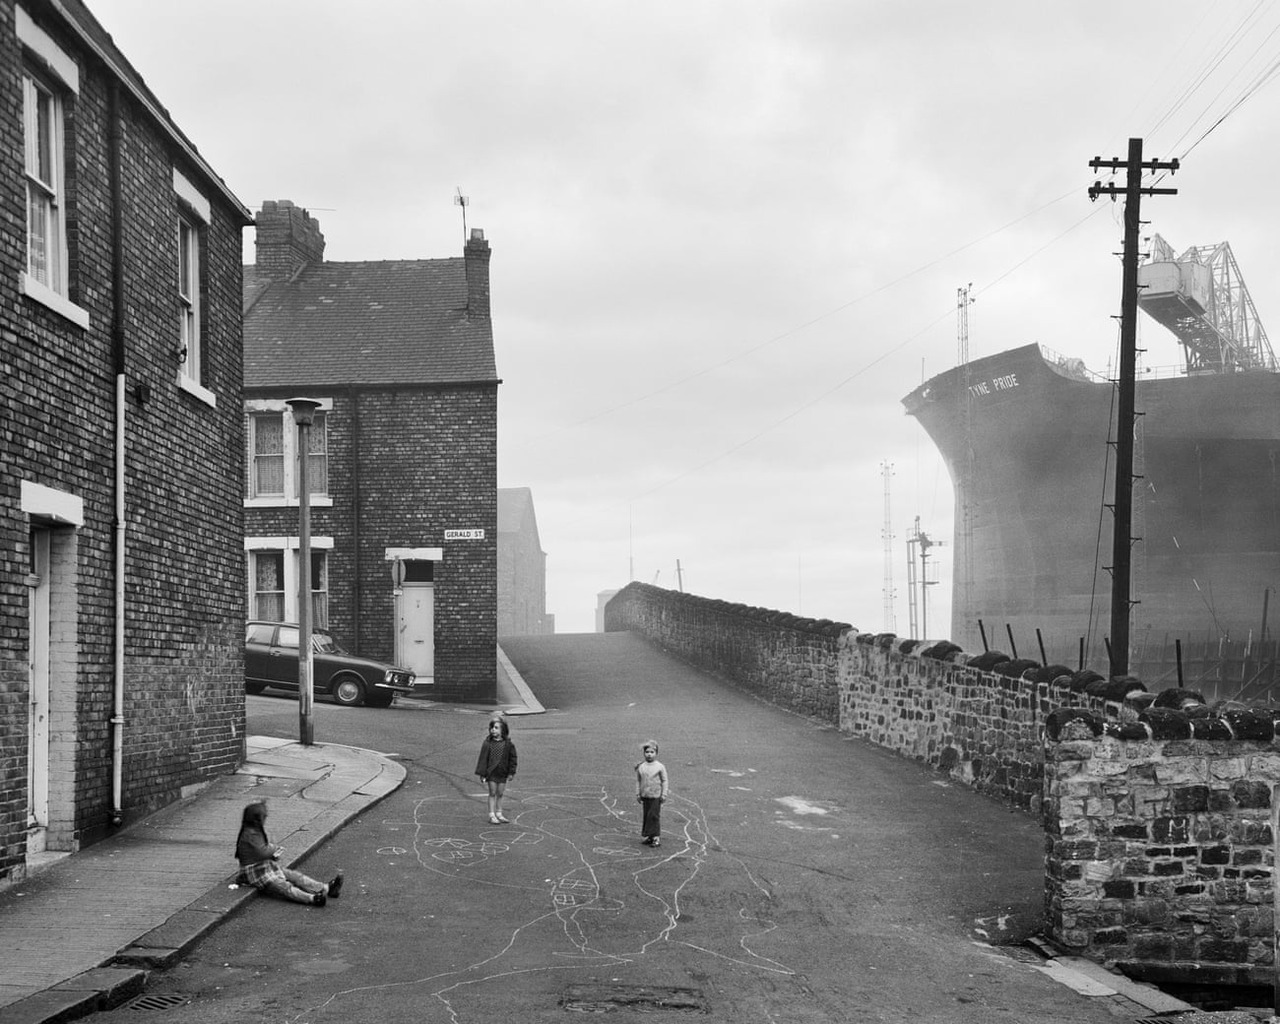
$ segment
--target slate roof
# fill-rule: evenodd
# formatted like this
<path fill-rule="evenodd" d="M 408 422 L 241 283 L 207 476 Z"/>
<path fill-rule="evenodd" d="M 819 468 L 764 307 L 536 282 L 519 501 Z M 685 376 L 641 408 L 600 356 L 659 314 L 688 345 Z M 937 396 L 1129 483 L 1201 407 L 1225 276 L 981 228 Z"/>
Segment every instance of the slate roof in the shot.
<path fill-rule="evenodd" d="M 201 155 L 147 85 L 142 77 L 118 48 L 113 38 L 81 0 L 62 0 L 57 4 L 49 5 L 91 50 L 95 51 L 112 74 L 128 89 L 162 129 L 177 144 L 192 167 L 204 176 L 226 198 L 244 225 L 253 224 L 252 215 Z"/>
<path fill-rule="evenodd" d="M 246 388 L 316 385 L 416 385 L 498 382 L 490 318 L 468 316 L 464 257 L 431 260 L 327 262 L 306 266 L 292 281 L 264 281 L 252 266 L 244 267 L 244 383 Z"/>

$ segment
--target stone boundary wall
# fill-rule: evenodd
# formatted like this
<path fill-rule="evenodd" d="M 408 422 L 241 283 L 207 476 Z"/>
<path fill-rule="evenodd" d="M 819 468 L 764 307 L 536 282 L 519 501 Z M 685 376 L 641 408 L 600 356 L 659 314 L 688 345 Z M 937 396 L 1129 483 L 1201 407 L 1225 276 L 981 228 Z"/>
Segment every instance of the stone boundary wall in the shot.
<path fill-rule="evenodd" d="M 840 729 L 948 773 L 950 777 L 1041 817 L 1046 835 L 1045 928 L 1056 944 L 1153 984 L 1268 985 L 1273 981 L 1272 792 L 1280 780 L 1280 707 L 1262 708 L 1222 702 L 1209 706 L 1199 693 L 1173 688 L 1153 695 L 1135 678 L 1106 679 L 1096 672 L 1015 660 L 995 651 L 973 656 L 946 642 L 903 641 L 892 635 L 859 634 L 849 627 L 632 584 L 618 593 L 605 608 L 605 630 L 633 629 L 681 659 L 785 707 L 837 723 Z"/>
<path fill-rule="evenodd" d="M 1141 980 L 1216 985 L 1272 985 L 1274 937 L 1272 878 L 1273 854 L 1272 795 L 1280 777 L 1280 746 L 1276 735 L 1280 709 L 1201 704 L 1195 694 L 1166 691 L 1160 695 L 1140 694 L 1125 702 L 1118 720 L 1069 709 L 1053 713 L 1045 723 L 1046 922 L 1050 934 L 1062 945 Z"/>
<path fill-rule="evenodd" d="M 1036 814 L 1042 805 L 1044 754 L 1042 736 L 1047 715 L 1061 708 L 1086 709 L 1106 718 L 1115 718 L 1127 693 L 1142 690 L 1142 684 L 1134 679 L 1106 680 L 1096 672 L 1009 658 L 997 650 L 972 657 L 950 642 L 903 641 L 891 634 L 845 636 L 840 679 L 840 728 L 910 758 L 930 764 L 978 790 Z"/>
<path fill-rule="evenodd" d="M 604 614 L 604 631 L 634 630 L 686 663 L 731 682 L 781 707 L 837 725 L 840 706 L 838 679 L 840 638 L 852 628 L 849 624 L 818 620 L 672 591 L 633 581 L 607 602 Z"/>

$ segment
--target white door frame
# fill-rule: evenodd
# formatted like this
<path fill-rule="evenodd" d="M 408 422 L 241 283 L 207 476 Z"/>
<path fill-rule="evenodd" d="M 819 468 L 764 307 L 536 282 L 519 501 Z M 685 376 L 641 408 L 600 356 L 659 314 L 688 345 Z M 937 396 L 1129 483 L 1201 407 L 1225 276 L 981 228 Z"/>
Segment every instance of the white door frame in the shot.
<path fill-rule="evenodd" d="M 43 853 L 49 818 L 50 731 L 51 530 L 33 526 L 30 532 L 32 571 L 27 577 L 28 599 L 29 674 L 27 807 L 28 853 Z"/>

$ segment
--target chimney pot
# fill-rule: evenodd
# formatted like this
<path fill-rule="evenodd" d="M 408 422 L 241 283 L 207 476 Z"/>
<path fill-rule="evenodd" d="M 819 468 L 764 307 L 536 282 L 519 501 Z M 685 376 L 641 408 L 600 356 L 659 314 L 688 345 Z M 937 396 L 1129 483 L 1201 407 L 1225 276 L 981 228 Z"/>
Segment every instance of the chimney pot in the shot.
<path fill-rule="evenodd" d="M 470 231 L 470 237 L 464 247 L 464 261 L 467 290 L 467 309 L 470 316 L 488 319 L 490 316 L 490 303 L 489 270 L 490 250 L 489 243 L 485 240 L 483 229 L 473 227 Z"/>

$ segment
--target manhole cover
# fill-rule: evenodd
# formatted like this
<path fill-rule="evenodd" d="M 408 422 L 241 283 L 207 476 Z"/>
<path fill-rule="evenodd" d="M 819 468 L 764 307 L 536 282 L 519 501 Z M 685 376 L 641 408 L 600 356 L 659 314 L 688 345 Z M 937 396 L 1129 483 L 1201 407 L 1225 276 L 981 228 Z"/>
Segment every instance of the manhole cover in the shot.
<path fill-rule="evenodd" d="M 125 1008 L 136 1011 L 149 1011 L 169 1009 L 187 1003 L 186 997 L 178 995 L 144 995 L 138 997 L 126 1004 Z"/>
<path fill-rule="evenodd" d="M 703 1013 L 707 1008 L 702 991 L 698 988 L 608 984 L 570 985 L 561 999 L 562 1009 L 600 1013 L 621 1008 L 682 1010 Z"/>

